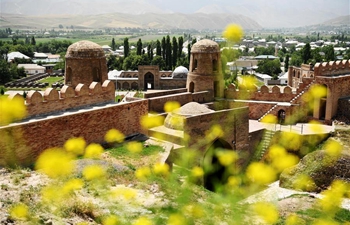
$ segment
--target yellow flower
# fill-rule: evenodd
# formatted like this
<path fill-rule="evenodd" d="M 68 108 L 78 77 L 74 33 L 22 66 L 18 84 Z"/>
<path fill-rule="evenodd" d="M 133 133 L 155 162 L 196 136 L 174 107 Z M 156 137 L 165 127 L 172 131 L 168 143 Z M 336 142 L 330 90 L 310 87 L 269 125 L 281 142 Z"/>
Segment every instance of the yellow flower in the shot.
<path fill-rule="evenodd" d="M 264 117 L 263 118 L 261 121 L 261 122 L 266 123 L 270 123 L 274 124 L 277 123 L 277 119 L 278 120 L 276 116 L 272 114 L 269 114 Z"/>
<path fill-rule="evenodd" d="M 167 224 L 168 225 L 183 225 L 187 224 L 187 222 L 185 218 L 185 217 L 180 214 L 171 214 L 169 217 Z"/>
<path fill-rule="evenodd" d="M 251 181 L 256 183 L 260 185 L 265 185 L 270 183 L 276 180 L 277 174 L 276 176 L 276 171 L 270 166 L 260 162 L 253 162 L 248 166 L 246 174 L 247 176 Z"/>
<path fill-rule="evenodd" d="M 193 177 L 197 177 L 199 178 L 203 176 L 204 174 L 203 168 L 197 166 L 193 168 L 192 167 L 191 173 Z"/>
<path fill-rule="evenodd" d="M 303 175 L 299 175 L 295 181 L 294 186 L 294 188 L 298 190 L 309 191 L 313 191 L 315 189 L 316 185 L 312 179 L 312 178 L 307 175 L 301 174 Z"/>
<path fill-rule="evenodd" d="M 95 180 L 105 178 L 106 173 L 105 169 L 98 165 L 89 165 L 91 166 L 86 166 L 83 170 L 83 175 L 86 180 Z"/>
<path fill-rule="evenodd" d="M 242 180 L 240 177 L 233 176 L 230 176 L 228 179 L 227 184 L 228 186 L 233 187 L 238 187 L 240 184 L 241 186 Z"/>
<path fill-rule="evenodd" d="M 238 154 L 234 151 L 225 150 L 223 151 L 219 151 L 216 153 L 219 160 L 220 164 L 227 167 L 227 166 L 231 165 L 237 161 L 238 159 Z"/>
<path fill-rule="evenodd" d="M 98 159 L 100 158 L 102 153 L 103 153 L 104 149 L 100 144 L 93 143 L 89 145 L 88 145 L 85 151 L 84 158 Z"/>
<path fill-rule="evenodd" d="M 135 198 L 137 194 L 135 190 L 130 188 L 124 187 L 118 187 L 114 189 L 113 189 L 111 194 L 115 197 L 122 197 L 126 200 L 134 199 Z"/>
<path fill-rule="evenodd" d="M 13 99 L 9 99 L 9 98 L 4 96 L 0 96 L 0 125 L 6 125 L 17 120 L 23 119 L 27 114 L 26 109 L 23 98 L 19 96 L 14 97 Z"/>
<path fill-rule="evenodd" d="M 331 184 L 331 188 L 322 192 L 323 197 L 319 201 L 320 205 L 323 210 L 324 211 L 328 213 L 334 213 L 338 210 L 341 205 L 343 198 L 346 193 L 348 188 L 346 184 L 342 181 L 336 180 Z"/>
<path fill-rule="evenodd" d="M 324 147 L 324 148 L 326 152 L 329 156 L 338 157 L 339 157 L 343 149 L 343 147 L 338 141 L 331 139 L 327 140 L 327 141 Z"/>
<path fill-rule="evenodd" d="M 10 210 L 10 214 L 11 218 L 15 219 L 16 220 L 27 220 L 29 215 L 28 208 L 29 207 L 25 205 L 21 203 L 21 204 L 16 205 L 12 208 Z"/>
<path fill-rule="evenodd" d="M 218 124 L 213 124 L 215 125 L 211 126 L 210 130 L 207 132 L 206 133 L 206 137 L 209 141 L 213 140 L 217 138 L 223 137 L 224 133 L 220 125 Z"/>
<path fill-rule="evenodd" d="M 53 148 L 51 149 L 45 150 L 39 157 L 36 162 L 35 169 L 41 171 L 49 176 L 49 177 L 54 178 L 65 176 L 70 174 L 73 172 L 75 164 L 74 165 L 73 159 L 70 154 L 69 154 L 61 149 L 57 148 Z"/>
<path fill-rule="evenodd" d="M 314 98 L 322 98 L 327 96 L 327 88 L 325 86 L 321 85 L 313 85 L 310 89 L 309 91 Z"/>
<path fill-rule="evenodd" d="M 239 82 L 239 85 L 241 89 L 250 90 L 254 90 L 256 89 L 257 79 L 253 76 L 242 76 Z"/>
<path fill-rule="evenodd" d="M 135 172 L 135 174 L 136 178 L 142 181 L 144 181 L 148 179 L 148 177 L 152 176 L 151 175 L 151 171 L 149 167 L 144 167 L 137 169 Z"/>
<path fill-rule="evenodd" d="M 70 152 L 76 155 L 82 155 L 84 154 L 84 150 L 86 145 L 84 138 L 80 137 L 76 138 L 72 138 L 68 140 L 65 142 L 64 147 L 68 153 L 69 152 Z"/>
<path fill-rule="evenodd" d="M 292 166 L 297 164 L 299 162 L 299 158 L 296 156 L 288 153 L 282 146 L 278 145 L 274 145 L 269 148 L 269 152 L 268 154 L 269 158 L 271 161 L 272 166 L 277 169 L 278 172 L 282 172 L 285 169 Z"/>
<path fill-rule="evenodd" d="M 113 215 L 112 215 L 105 217 L 102 221 L 102 225 L 115 225 L 119 224 L 119 220 L 117 216 Z"/>
<path fill-rule="evenodd" d="M 241 39 L 243 35 L 243 31 L 242 27 L 236 24 L 229 24 L 225 29 L 223 33 L 224 38 L 231 42 L 239 42 Z"/>
<path fill-rule="evenodd" d="M 115 142 L 119 143 L 122 143 L 123 142 L 125 138 L 124 134 L 119 131 L 120 130 L 114 129 L 110 129 L 106 134 L 104 139 L 105 139 L 106 142 L 111 143 Z"/>
<path fill-rule="evenodd" d="M 311 132 L 318 133 L 326 133 L 325 129 L 324 129 L 320 123 L 321 122 L 315 121 L 314 120 L 309 122 L 310 128 L 313 131 Z"/>
<path fill-rule="evenodd" d="M 333 220 L 329 219 L 317 219 L 311 224 L 314 225 L 339 225 L 339 223 Z"/>
<path fill-rule="evenodd" d="M 289 215 L 286 219 L 286 220 L 285 224 L 288 225 L 301 225 L 307 223 L 302 219 L 297 216 L 298 215 L 293 214 Z"/>
<path fill-rule="evenodd" d="M 156 175 L 160 175 L 167 176 L 169 173 L 169 169 L 170 169 L 168 164 L 162 163 L 156 163 L 153 167 L 153 171 Z"/>
<path fill-rule="evenodd" d="M 132 153 L 139 153 L 143 150 L 143 146 L 142 143 L 134 141 L 130 142 L 129 141 L 126 145 L 126 147 L 128 150 L 129 151 Z"/>
<path fill-rule="evenodd" d="M 253 205 L 253 209 L 256 215 L 263 219 L 267 224 L 275 224 L 277 221 L 279 217 L 279 214 L 277 209 L 276 206 L 270 203 L 264 202 L 258 202 Z"/>
<path fill-rule="evenodd" d="M 74 191 L 77 190 L 82 189 L 83 185 L 83 181 L 80 179 L 72 179 L 68 181 L 63 185 L 62 191 L 63 189 L 63 193 L 69 194 Z"/>
<path fill-rule="evenodd" d="M 137 219 L 132 225 L 151 225 L 153 224 L 151 220 L 146 217 L 141 217 Z"/>
<path fill-rule="evenodd" d="M 141 126 L 145 129 L 149 129 L 154 127 L 161 126 L 164 124 L 164 118 L 163 116 L 155 115 L 145 115 L 141 117 L 140 122 Z"/>
<path fill-rule="evenodd" d="M 165 105 L 164 106 L 164 111 L 168 113 L 172 112 L 179 109 L 181 106 L 179 102 L 175 101 L 167 101 Z"/>
<path fill-rule="evenodd" d="M 299 150 L 302 144 L 302 141 L 301 136 L 296 133 L 292 132 L 282 132 L 280 137 L 279 140 L 279 144 L 285 148 L 286 148 L 290 150 Z"/>
<path fill-rule="evenodd" d="M 44 202 L 46 203 L 55 204 L 59 204 L 63 202 L 66 198 L 66 194 L 68 194 L 63 192 L 62 191 L 60 186 L 55 186 L 51 185 L 53 186 L 48 186 L 44 187 L 41 191 L 41 196 Z"/>
<path fill-rule="evenodd" d="M 204 210 L 200 205 L 196 204 L 191 204 L 184 207 L 185 214 L 186 213 L 195 218 L 200 218 L 204 216 L 205 214 Z"/>

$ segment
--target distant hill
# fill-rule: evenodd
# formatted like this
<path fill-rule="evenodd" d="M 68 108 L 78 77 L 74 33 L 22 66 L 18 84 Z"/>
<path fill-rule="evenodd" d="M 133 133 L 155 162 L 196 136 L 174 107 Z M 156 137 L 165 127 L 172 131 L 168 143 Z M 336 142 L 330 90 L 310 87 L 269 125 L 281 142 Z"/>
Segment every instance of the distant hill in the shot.
<path fill-rule="evenodd" d="M 334 18 L 335 19 L 328 20 L 322 23 L 322 25 L 335 26 L 340 26 L 345 25 L 350 26 L 350 15 L 346 15 L 348 16 L 342 16 Z"/>
<path fill-rule="evenodd" d="M 0 27 L 10 27 L 13 29 L 48 29 L 57 28 L 61 23 L 64 27 L 71 26 L 90 29 L 136 27 L 162 29 L 173 29 L 177 28 L 182 29 L 190 29 L 203 30 L 205 29 L 222 31 L 229 23 L 236 23 L 241 25 L 246 30 L 258 30 L 262 28 L 257 22 L 245 16 L 230 14 L 202 14 L 204 13 L 186 14 L 175 13 L 169 14 L 163 14 L 149 13 L 133 15 L 129 14 L 119 13 L 95 15 L 44 15 L 36 16 L 30 15 L 6 14 L 2 13 L 0 20 L 1 20 Z"/>

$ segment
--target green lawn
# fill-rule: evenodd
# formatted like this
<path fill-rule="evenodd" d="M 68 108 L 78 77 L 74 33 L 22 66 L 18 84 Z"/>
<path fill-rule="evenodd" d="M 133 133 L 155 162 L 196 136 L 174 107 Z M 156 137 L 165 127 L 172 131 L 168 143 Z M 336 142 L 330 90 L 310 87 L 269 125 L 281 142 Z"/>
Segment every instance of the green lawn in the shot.
<path fill-rule="evenodd" d="M 57 82 L 59 81 L 63 81 L 64 78 L 62 77 L 49 77 L 42 79 L 37 82 L 43 83 L 47 82 L 49 83 L 49 87 L 51 87 L 52 84 Z"/>

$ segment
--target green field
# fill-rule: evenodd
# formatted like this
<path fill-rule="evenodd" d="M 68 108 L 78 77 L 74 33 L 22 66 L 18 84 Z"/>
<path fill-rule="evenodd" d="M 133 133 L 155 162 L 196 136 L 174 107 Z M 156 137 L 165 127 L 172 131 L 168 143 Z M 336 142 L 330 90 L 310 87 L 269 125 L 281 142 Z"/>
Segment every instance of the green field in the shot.
<path fill-rule="evenodd" d="M 38 81 L 41 83 L 43 83 L 48 82 L 50 87 L 51 87 L 52 84 L 57 82 L 60 81 L 61 81 L 65 78 L 61 77 L 48 77 L 46 78 L 45 78 L 41 80 Z"/>

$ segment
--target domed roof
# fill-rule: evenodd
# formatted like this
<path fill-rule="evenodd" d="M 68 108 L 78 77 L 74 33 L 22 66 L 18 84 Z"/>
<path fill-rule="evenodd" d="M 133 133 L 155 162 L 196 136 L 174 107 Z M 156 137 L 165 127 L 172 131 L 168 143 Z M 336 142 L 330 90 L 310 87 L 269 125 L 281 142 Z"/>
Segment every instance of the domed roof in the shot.
<path fill-rule="evenodd" d="M 191 102 L 184 105 L 178 109 L 173 112 L 169 113 L 165 119 L 164 124 L 164 126 L 171 129 L 180 130 L 184 130 L 184 121 L 185 117 L 187 117 L 195 115 L 199 115 L 207 113 L 214 112 L 214 110 L 209 109 L 208 106 L 200 104 L 196 102 Z"/>
<path fill-rule="evenodd" d="M 220 52 L 219 44 L 214 41 L 208 39 L 204 39 L 197 42 L 193 45 L 191 49 L 191 53 L 215 53 Z"/>
<path fill-rule="evenodd" d="M 175 78 L 187 78 L 187 76 L 188 72 L 189 72 L 187 68 L 183 66 L 180 66 L 176 68 L 175 69 L 172 74 L 172 77 Z"/>
<path fill-rule="evenodd" d="M 84 40 L 82 41 L 80 41 L 73 44 L 68 47 L 67 52 L 65 57 L 68 58 L 72 57 L 73 58 L 98 58 L 105 57 L 105 55 L 104 51 L 101 46 L 93 42 Z"/>

